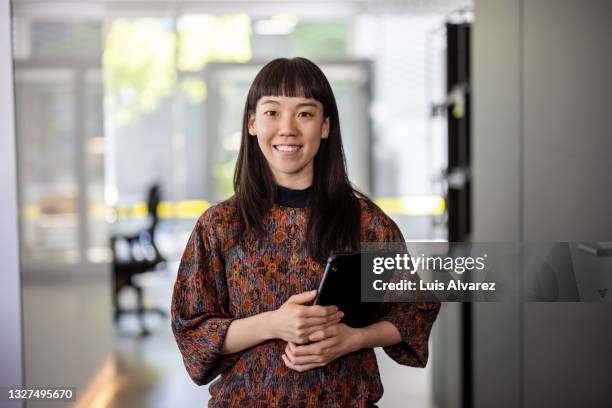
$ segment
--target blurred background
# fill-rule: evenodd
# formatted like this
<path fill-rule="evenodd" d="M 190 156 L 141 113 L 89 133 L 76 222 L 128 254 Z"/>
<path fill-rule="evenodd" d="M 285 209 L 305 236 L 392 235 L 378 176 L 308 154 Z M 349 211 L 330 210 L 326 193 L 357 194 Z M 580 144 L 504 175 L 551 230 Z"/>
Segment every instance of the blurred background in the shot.
<path fill-rule="evenodd" d="M 232 178 L 240 140 L 241 120 L 248 88 L 257 71 L 272 58 L 302 56 L 316 61 L 332 83 L 340 114 L 350 179 L 396 221 L 407 240 L 467 241 L 590 240 L 612 241 L 610 231 L 612 125 L 606 106 L 612 90 L 611 3 L 607 1 L 475 0 L 224 1 L 2 0 L 1 88 L 2 146 L 2 224 L 7 226 L 0 248 L 7 263 L 0 303 L 7 330 L 2 334 L 2 385 L 67 385 L 77 387 L 77 407 L 157 407 L 206 405 L 208 390 L 190 382 L 170 330 L 169 304 L 180 257 L 197 217 L 211 205 L 233 195 Z M 432 334 L 430 361 L 426 369 L 401 367 L 377 350 L 385 392 L 380 407 L 607 406 L 612 388 L 612 322 L 609 304 L 546 304 L 526 305 L 445 303 Z M 27 406 L 64 406 L 59 403 L 29 402 Z"/>

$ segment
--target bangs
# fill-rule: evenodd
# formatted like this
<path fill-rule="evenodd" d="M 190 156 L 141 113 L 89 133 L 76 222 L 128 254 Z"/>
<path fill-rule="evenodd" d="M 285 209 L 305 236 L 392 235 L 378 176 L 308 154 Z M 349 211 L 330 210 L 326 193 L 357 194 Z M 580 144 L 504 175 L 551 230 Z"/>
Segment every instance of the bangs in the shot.
<path fill-rule="evenodd" d="M 251 109 L 254 109 L 257 102 L 262 96 L 274 96 L 297 97 L 311 98 L 319 101 L 325 106 L 328 92 L 326 88 L 327 80 L 322 72 L 314 63 L 302 58 L 295 58 L 291 59 L 277 59 L 264 66 L 255 79 L 249 93 L 249 105 Z"/>

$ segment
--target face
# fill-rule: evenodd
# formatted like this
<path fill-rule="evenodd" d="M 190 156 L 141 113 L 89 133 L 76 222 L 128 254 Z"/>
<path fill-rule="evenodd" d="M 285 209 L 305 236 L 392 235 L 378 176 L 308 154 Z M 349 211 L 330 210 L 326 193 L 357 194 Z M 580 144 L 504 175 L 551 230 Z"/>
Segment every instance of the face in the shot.
<path fill-rule="evenodd" d="M 329 118 L 325 118 L 322 104 L 317 100 L 300 97 L 264 96 L 257 102 L 255 114 L 249 114 L 248 124 L 249 134 L 253 137 L 257 137 L 258 144 L 268 163 L 277 183 L 282 186 L 295 189 L 304 189 L 312 184 L 313 172 L 313 160 L 319 148 L 321 140 L 327 138 L 329 134 Z"/>

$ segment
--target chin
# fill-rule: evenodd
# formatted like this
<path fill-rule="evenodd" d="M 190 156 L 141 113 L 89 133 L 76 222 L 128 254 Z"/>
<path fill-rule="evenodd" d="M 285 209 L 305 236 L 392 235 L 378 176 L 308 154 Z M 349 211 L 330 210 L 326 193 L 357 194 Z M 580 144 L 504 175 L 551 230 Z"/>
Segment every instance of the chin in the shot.
<path fill-rule="evenodd" d="M 299 166 L 295 165 L 291 166 L 285 166 L 287 165 L 283 166 L 274 166 L 273 169 L 275 172 L 284 173 L 282 174 L 293 175 L 298 174 L 307 166 Z"/>
<path fill-rule="evenodd" d="M 278 168 L 277 171 L 288 175 L 292 175 L 299 174 L 302 169 L 300 168 Z"/>

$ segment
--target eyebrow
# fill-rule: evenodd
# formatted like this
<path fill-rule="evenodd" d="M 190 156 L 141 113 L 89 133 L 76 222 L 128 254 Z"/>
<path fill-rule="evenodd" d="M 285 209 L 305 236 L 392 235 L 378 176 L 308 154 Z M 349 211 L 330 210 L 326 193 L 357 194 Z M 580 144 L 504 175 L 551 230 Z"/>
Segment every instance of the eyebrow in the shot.
<path fill-rule="evenodd" d="M 316 108 L 317 106 L 318 105 L 312 102 L 304 102 L 306 103 L 301 103 L 296 106 L 301 107 L 312 107 Z"/>
<path fill-rule="evenodd" d="M 317 106 L 317 104 L 313 102 L 302 102 L 304 103 L 300 103 L 296 106 L 299 108 L 304 107 L 311 107 L 316 108 Z M 279 105 L 281 104 L 277 101 L 269 99 L 268 99 L 261 101 L 261 105 L 268 104 L 275 104 Z"/>
<path fill-rule="evenodd" d="M 262 100 L 261 105 L 273 103 L 274 104 L 280 104 L 279 102 L 272 100 L 268 99 L 263 101 Z"/>

